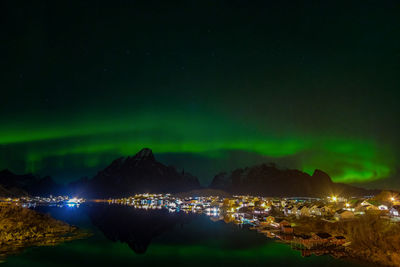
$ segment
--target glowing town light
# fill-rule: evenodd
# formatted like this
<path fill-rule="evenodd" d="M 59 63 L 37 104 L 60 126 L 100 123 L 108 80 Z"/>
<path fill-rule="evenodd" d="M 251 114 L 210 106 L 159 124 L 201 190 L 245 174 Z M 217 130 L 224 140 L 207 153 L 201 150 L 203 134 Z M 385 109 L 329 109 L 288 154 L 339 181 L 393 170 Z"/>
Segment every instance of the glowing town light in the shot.
<path fill-rule="evenodd" d="M 396 198 L 392 197 L 390 198 L 393 203 L 395 200 L 395 199 Z"/>
<path fill-rule="evenodd" d="M 331 198 L 333 202 L 336 202 L 337 201 L 337 197 L 336 196 L 332 196 Z"/>
<path fill-rule="evenodd" d="M 350 207 L 350 204 L 348 203 L 346 203 L 346 207 Z"/>
<path fill-rule="evenodd" d="M 82 199 L 79 199 L 75 197 L 72 198 L 67 201 L 67 203 L 74 204 L 80 204 L 82 201 Z"/>
<path fill-rule="evenodd" d="M 76 203 L 77 202 L 77 198 L 72 198 L 67 201 L 70 203 Z"/>

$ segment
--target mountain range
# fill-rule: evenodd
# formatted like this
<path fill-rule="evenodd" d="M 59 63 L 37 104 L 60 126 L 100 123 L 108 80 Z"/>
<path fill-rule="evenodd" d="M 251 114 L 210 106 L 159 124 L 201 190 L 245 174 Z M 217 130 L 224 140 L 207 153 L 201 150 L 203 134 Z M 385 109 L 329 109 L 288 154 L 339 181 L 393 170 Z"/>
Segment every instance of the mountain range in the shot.
<path fill-rule="evenodd" d="M 369 190 L 339 183 L 333 183 L 328 174 L 318 169 L 311 175 L 301 171 L 292 169 L 280 169 L 273 164 L 262 164 L 251 167 L 237 169 L 229 173 L 223 172 L 215 176 L 209 187 L 213 189 L 218 189 L 229 192 L 233 194 L 247 194 L 282 197 L 285 196 L 289 197 L 300 196 L 319 197 L 335 195 L 352 196 L 363 196 L 378 193 L 373 190 Z"/>
<path fill-rule="evenodd" d="M 17 175 L 8 170 L 0 171 L 0 196 L 36 195 L 43 196 L 62 194 L 76 195 L 88 198 L 102 198 L 131 196 L 136 193 L 163 193 L 198 192 L 202 188 L 197 178 L 184 170 L 179 171 L 174 166 L 167 166 L 157 161 L 150 149 L 144 148 L 132 157 L 121 157 L 115 160 L 108 166 L 99 172 L 92 178 L 83 178 L 65 186 L 57 185 L 51 177 L 40 178 L 31 174 Z M 340 195 L 355 196 L 373 195 L 379 192 L 333 182 L 327 173 L 316 169 L 312 175 L 293 169 L 281 169 L 272 164 L 262 164 L 251 167 L 236 169 L 229 173 L 225 172 L 220 173 L 215 176 L 208 188 L 231 194 L 248 194 L 268 196 L 298 196 L 321 197 L 334 194 Z"/>
<path fill-rule="evenodd" d="M 48 176 L 44 177 L 38 177 L 32 174 L 25 174 L 19 175 L 14 173 L 7 169 L 0 171 L 0 196 L 6 196 L 15 197 L 27 195 L 43 196 L 45 195 L 54 194 L 54 195 L 62 193 L 63 187 L 54 182 L 52 178 Z"/>

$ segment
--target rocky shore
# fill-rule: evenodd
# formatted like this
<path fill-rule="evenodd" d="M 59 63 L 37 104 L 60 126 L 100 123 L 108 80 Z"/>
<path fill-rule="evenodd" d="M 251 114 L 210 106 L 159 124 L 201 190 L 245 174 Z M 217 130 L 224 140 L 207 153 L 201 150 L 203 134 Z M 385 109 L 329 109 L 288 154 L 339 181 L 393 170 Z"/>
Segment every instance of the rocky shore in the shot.
<path fill-rule="evenodd" d="M 294 232 L 298 234 L 306 234 L 310 235 L 313 232 L 326 232 L 332 235 L 339 235 L 344 236 L 349 245 L 345 246 L 343 250 L 336 246 L 334 250 L 327 250 L 325 254 L 330 254 L 333 256 L 345 257 L 384 266 L 400 266 L 400 226 L 398 222 L 393 222 L 387 218 L 381 216 L 378 212 L 377 214 L 367 214 L 357 219 L 334 222 L 329 222 L 317 219 L 299 220 L 293 220 L 295 225 Z M 321 251 L 327 248 L 323 246 L 315 251 Z M 314 251 L 310 250 L 309 249 L 308 254 Z M 341 252 L 338 254 L 334 253 L 337 251 Z"/>
<path fill-rule="evenodd" d="M 57 220 L 48 215 L 14 205 L 5 205 L 0 207 L 0 258 L 4 258 L 6 255 L 19 252 L 25 248 L 32 246 L 50 246 L 60 244 L 60 243 L 86 237 L 89 235 L 76 227 L 68 225 L 67 223 Z"/>

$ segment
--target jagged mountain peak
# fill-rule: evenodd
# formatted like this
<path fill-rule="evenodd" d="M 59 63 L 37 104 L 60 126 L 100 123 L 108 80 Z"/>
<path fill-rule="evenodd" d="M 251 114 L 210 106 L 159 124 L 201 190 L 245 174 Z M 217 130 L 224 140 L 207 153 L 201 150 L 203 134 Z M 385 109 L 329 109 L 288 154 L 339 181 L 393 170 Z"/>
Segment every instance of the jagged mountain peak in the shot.
<path fill-rule="evenodd" d="M 312 176 L 329 176 L 327 173 L 319 169 L 315 169 Z"/>
<path fill-rule="evenodd" d="M 135 193 L 150 192 L 178 192 L 195 189 L 201 187 L 197 178 L 185 172 L 180 172 L 175 168 L 163 164 L 163 163 L 156 161 L 151 149 L 147 148 L 143 148 L 133 157 L 120 158 L 114 161 L 102 171 L 98 172 L 99 173 L 88 182 L 89 195 L 110 197 L 111 196 L 128 196 Z"/>
<path fill-rule="evenodd" d="M 142 148 L 133 158 L 133 159 L 138 160 L 155 160 L 152 150 L 148 148 Z"/>
<path fill-rule="evenodd" d="M 317 169 L 315 169 L 312 175 L 313 178 L 317 178 L 321 180 L 324 180 L 326 182 L 332 182 L 330 176 L 325 172 L 321 170 Z"/>

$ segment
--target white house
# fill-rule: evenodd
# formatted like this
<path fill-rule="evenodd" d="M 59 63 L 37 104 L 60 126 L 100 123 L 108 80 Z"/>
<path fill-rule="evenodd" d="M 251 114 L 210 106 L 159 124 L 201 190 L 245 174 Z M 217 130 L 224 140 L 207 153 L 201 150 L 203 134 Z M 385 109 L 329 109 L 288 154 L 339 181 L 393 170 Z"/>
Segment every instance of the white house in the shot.
<path fill-rule="evenodd" d="M 395 217 L 399 217 L 400 215 L 400 206 L 398 205 L 396 205 L 392 207 L 389 211 L 391 216 Z"/>

